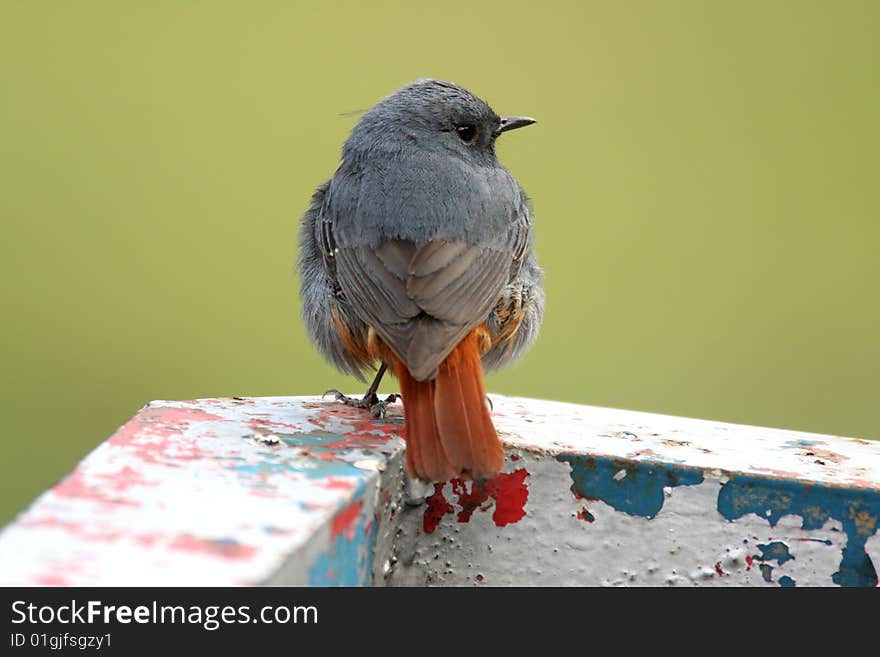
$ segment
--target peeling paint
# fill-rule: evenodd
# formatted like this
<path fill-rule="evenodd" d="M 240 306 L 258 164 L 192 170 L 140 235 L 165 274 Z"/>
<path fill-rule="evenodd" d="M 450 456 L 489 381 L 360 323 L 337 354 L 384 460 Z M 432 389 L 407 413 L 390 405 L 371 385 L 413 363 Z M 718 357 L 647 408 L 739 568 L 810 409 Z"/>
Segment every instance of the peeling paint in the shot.
<path fill-rule="evenodd" d="M 308 585 L 321 587 L 338 586 L 366 586 L 372 583 L 373 559 L 373 549 L 375 541 L 374 523 L 367 524 L 365 515 L 361 514 L 351 525 L 350 533 L 342 532 L 334 533 L 330 545 L 322 551 L 310 568 L 308 574 Z"/>
<path fill-rule="evenodd" d="M 866 540 L 877 531 L 877 520 L 880 515 L 880 492 L 836 488 L 793 481 L 742 476 L 735 476 L 722 486 L 718 496 L 718 511 L 728 520 L 732 521 L 751 513 L 767 520 L 772 528 L 786 515 L 801 516 L 803 529 L 819 529 L 831 518 L 840 521 L 847 538 L 838 571 L 833 574 L 833 581 L 842 586 L 878 586 L 878 577 L 875 567 L 865 548 Z"/>
<path fill-rule="evenodd" d="M 664 505 L 664 487 L 688 486 L 703 483 L 703 475 L 701 471 L 657 463 L 645 463 L 571 454 L 563 454 L 556 457 L 559 461 L 567 463 L 571 466 L 572 491 L 576 497 L 591 500 L 600 500 L 618 510 L 632 515 L 654 518 Z"/>
<path fill-rule="evenodd" d="M 492 519 L 496 526 L 500 527 L 517 522 L 526 515 L 525 506 L 528 499 L 528 485 L 524 482 L 529 472 L 521 468 L 511 473 L 502 473 L 489 480 L 469 481 L 454 479 L 448 482 L 459 508 L 457 519 L 459 523 L 467 523 L 476 509 L 484 512 L 494 507 Z M 423 526 L 426 533 L 433 533 L 445 514 L 455 514 L 455 507 L 446 500 L 443 492 L 445 484 L 437 483 L 434 488 L 434 494 L 428 499 L 423 518 Z"/>
<path fill-rule="evenodd" d="M 331 524 L 331 540 L 335 540 L 340 534 L 344 534 L 348 541 L 353 541 L 355 532 L 355 524 L 361 514 L 362 503 L 359 499 L 352 503 L 337 513 L 334 517 Z"/>
<path fill-rule="evenodd" d="M 391 408 L 385 421 L 374 420 L 361 410 L 316 398 L 243 398 L 152 402 L 0 533 L 0 584 L 39 585 L 418 585 L 774 586 L 877 586 L 876 562 L 880 552 L 880 444 L 860 440 L 495 395 L 493 417 L 508 454 L 504 472 L 489 481 L 452 480 L 421 488 L 405 478 L 401 408 Z"/>
<path fill-rule="evenodd" d="M 758 544 L 757 546 L 761 553 L 761 557 L 755 557 L 762 561 L 767 561 L 776 560 L 778 566 L 795 557 L 789 553 L 789 548 L 785 543 L 778 541 L 774 541 L 768 544 Z"/>
<path fill-rule="evenodd" d="M 426 507 L 423 516 L 423 528 L 426 533 L 433 533 L 446 513 L 454 513 L 455 509 L 446 499 L 443 493 L 444 482 L 434 483 L 434 493 L 426 501 Z"/>
<path fill-rule="evenodd" d="M 326 403 L 312 408 L 293 398 L 258 398 L 180 402 L 153 402 L 139 412 L 0 534 L 0 583 L 64 583 L 68 585 L 174 584 L 233 585 L 262 583 L 274 576 L 279 583 L 331 582 L 328 573 L 338 571 L 345 582 L 371 583 L 373 523 L 378 511 L 373 492 L 379 484 L 379 470 L 357 467 L 368 459 L 383 464 L 403 450 L 400 416 L 391 415 L 388 422 L 374 422 L 357 410 Z M 334 556 L 363 555 L 350 572 L 335 565 Z M 328 568 L 309 568 L 325 556 Z"/>
<path fill-rule="evenodd" d="M 595 521 L 595 517 L 590 513 L 587 507 L 582 507 L 581 511 L 577 512 L 577 518 L 586 522 L 590 522 L 591 523 Z"/>

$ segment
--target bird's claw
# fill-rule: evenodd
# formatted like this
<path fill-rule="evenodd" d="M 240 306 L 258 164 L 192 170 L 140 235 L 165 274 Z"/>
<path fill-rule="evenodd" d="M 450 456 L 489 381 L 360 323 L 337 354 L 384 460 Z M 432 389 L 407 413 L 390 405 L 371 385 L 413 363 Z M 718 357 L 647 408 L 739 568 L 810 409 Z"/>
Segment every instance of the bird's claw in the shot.
<path fill-rule="evenodd" d="M 323 400 L 328 394 L 333 393 L 335 401 L 339 402 L 351 407 L 369 410 L 371 417 L 378 419 L 384 419 L 387 413 L 387 405 L 393 403 L 402 398 L 399 394 L 390 394 L 383 400 L 379 400 L 378 396 L 374 393 L 368 393 L 364 397 L 359 399 L 346 396 L 338 390 L 330 388 L 322 396 Z"/>
<path fill-rule="evenodd" d="M 369 407 L 371 416 L 376 419 L 384 419 L 386 416 L 388 403 L 389 404 L 393 403 L 402 397 L 398 394 L 389 394 L 385 400 L 380 400 L 374 395 L 372 396 L 376 398 L 374 403 Z"/>
<path fill-rule="evenodd" d="M 328 394 L 334 393 L 334 397 L 336 401 L 350 400 L 351 398 L 346 397 L 341 391 L 332 388 L 325 391 L 322 395 L 322 400 L 325 399 Z"/>

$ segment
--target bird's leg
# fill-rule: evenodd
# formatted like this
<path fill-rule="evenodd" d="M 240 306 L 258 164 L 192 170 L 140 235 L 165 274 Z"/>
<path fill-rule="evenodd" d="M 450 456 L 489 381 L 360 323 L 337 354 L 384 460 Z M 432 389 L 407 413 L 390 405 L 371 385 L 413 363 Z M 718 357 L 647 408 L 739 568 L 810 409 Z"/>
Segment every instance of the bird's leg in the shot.
<path fill-rule="evenodd" d="M 387 365 L 383 362 L 372 383 L 366 392 L 363 398 L 359 399 L 348 397 L 336 389 L 328 389 L 321 398 L 333 392 L 336 401 L 355 408 L 369 409 L 370 413 L 373 418 L 384 419 L 387 411 L 387 405 L 393 403 L 402 397 L 398 394 L 391 394 L 384 400 L 380 400 L 376 394 L 381 380 L 387 369 Z"/>

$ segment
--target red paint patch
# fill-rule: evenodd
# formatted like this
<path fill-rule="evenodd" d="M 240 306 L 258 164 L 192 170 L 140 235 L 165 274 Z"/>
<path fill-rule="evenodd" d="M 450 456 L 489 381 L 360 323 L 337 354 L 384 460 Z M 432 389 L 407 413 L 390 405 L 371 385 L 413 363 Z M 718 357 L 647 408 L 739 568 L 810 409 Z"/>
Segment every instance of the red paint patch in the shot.
<path fill-rule="evenodd" d="M 720 561 L 715 564 L 714 568 L 717 575 L 721 576 L 725 575 L 722 569 Z"/>
<path fill-rule="evenodd" d="M 26 518 L 19 521 L 18 525 L 24 527 L 52 528 L 71 534 L 85 541 L 100 542 L 112 542 L 125 538 L 126 532 L 122 530 L 113 530 L 96 526 L 89 526 L 51 516 L 36 518 Z"/>
<path fill-rule="evenodd" d="M 87 480 L 86 474 L 82 468 L 77 468 L 68 475 L 52 489 L 53 494 L 65 498 L 72 498 L 85 499 L 94 502 L 107 505 L 115 505 L 138 506 L 137 502 L 120 498 L 118 495 L 113 495 L 108 488 L 112 488 L 95 481 Z"/>
<path fill-rule="evenodd" d="M 141 473 L 130 467 L 126 466 L 117 472 L 111 473 L 96 473 L 94 476 L 98 479 L 102 480 L 102 488 L 108 488 L 118 493 L 126 492 L 131 486 L 157 486 L 159 482 L 147 480 Z"/>
<path fill-rule="evenodd" d="M 753 564 L 753 557 L 751 556 L 746 556 L 745 558 L 747 565 L 747 573 L 751 568 Z"/>
<path fill-rule="evenodd" d="M 139 545 L 146 547 L 150 547 L 157 543 L 162 536 L 159 534 L 137 534 L 133 536 L 134 541 Z"/>
<path fill-rule="evenodd" d="M 257 548 L 241 544 L 233 540 L 205 540 L 186 533 L 177 537 L 170 543 L 169 548 L 202 553 L 207 553 L 229 559 L 246 559 L 251 557 L 257 552 Z"/>
<path fill-rule="evenodd" d="M 225 420 L 221 416 L 206 412 L 199 409 L 159 407 L 145 409 L 140 412 L 107 440 L 107 444 L 132 450 L 134 456 L 146 462 L 173 465 L 182 460 L 193 460 L 202 458 L 203 454 L 195 440 L 181 435 L 195 423 Z"/>
<path fill-rule="evenodd" d="M 54 487 L 53 493 L 59 497 L 85 499 L 103 504 L 137 506 L 139 502 L 121 497 L 131 486 L 157 486 L 158 482 L 148 480 L 135 469 L 125 466 L 118 471 L 109 473 L 99 472 L 87 475 L 82 468 L 77 468 Z"/>
<path fill-rule="evenodd" d="M 487 490 L 476 482 L 471 482 L 471 490 L 468 492 L 467 483 L 460 479 L 454 479 L 450 481 L 453 492 L 457 497 L 457 501 L 461 510 L 458 514 L 458 522 L 465 523 L 469 521 L 473 512 L 489 499 L 489 494 Z M 488 505 L 481 510 L 485 511 L 491 505 Z"/>
<path fill-rule="evenodd" d="M 209 421 L 221 421 L 225 419 L 218 415 L 206 412 L 199 409 L 162 407 L 144 409 L 122 427 L 108 440 L 111 444 L 126 445 L 134 439 L 143 436 L 159 436 L 166 437 L 180 432 L 187 429 L 192 423 Z"/>
<path fill-rule="evenodd" d="M 313 417 L 308 418 L 308 422 L 338 437 L 339 433 L 338 428 L 328 428 L 341 420 L 350 425 L 341 439 L 323 444 L 319 448 L 330 450 L 377 448 L 384 446 L 394 435 L 401 436 L 403 428 L 400 416 L 390 415 L 383 421 L 377 421 L 365 416 L 361 410 L 333 404 L 329 406 L 325 403 L 317 406 L 318 413 Z"/>
<path fill-rule="evenodd" d="M 526 515 L 524 508 L 528 498 L 528 488 L 525 482 L 528 472 L 523 468 L 511 473 L 503 473 L 486 483 L 486 488 L 490 496 L 496 499 L 496 510 L 492 517 L 495 524 L 500 527 L 517 522 Z"/>
<path fill-rule="evenodd" d="M 525 482 L 528 472 L 523 468 L 511 473 L 503 473 L 486 482 L 470 482 L 470 489 L 467 482 L 460 479 L 451 479 L 452 492 L 456 496 L 460 510 L 457 517 L 458 521 L 463 523 L 469 521 L 474 511 L 478 509 L 485 511 L 490 508 L 489 497 L 494 500 L 495 510 L 492 517 L 495 524 L 500 527 L 517 522 L 526 515 L 524 508 L 528 498 L 528 488 Z M 434 495 L 428 499 L 424 517 L 424 528 L 427 533 L 433 532 L 445 514 L 454 512 L 454 507 L 447 502 L 442 492 L 444 483 L 436 483 Z"/>
<path fill-rule="evenodd" d="M 277 427 L 281 427 L 298 432 L 302 431 L 302 426 L 269 419 L 254 418 L 249 420 L 249 427 L 257 433 L 261 433 L 266 429 L 272 429 Z"/>
<path fill-rule="evenodd" d="M 351 490 L 355 485 L 351 480 L 343 478 L 329 476 L 319 481 L 320 487 L 333 490 Z"/>
<path fill-rule="evenodd" d="M 95 499 L 97 501 L 104 501 L 101 495 L 96 492 L 93 487 L 89 486 L 86 481 L 83 471 L 79 468 L 74 470 L 55 486 L 53 490 L 54 494 L 63 497 Z"/>
<path fill-rule="evenodd" d="M 331 525 L 331 540 L 335 539 L 339 534 L 344 532 L 348 541 L 353 539 L 357 520 L 360 514 L 361 508 L 361 501 L 357 500 L 335 515 Z"/>
<path fill-rule="evenodd" d="M 583 507 L 581 511 L 577 513 L 577 518 L 580 520 L 591 523 L 595 521 L 595 518 L 589 511 L 586 507 Z"/>
<path fill-rule="evenodd" d="M 437 526 L 445 514 L 454 512 L 454 507 L 446 501 L 442 491 L 445 483 L 434 483 L 435 493 L 426 500 L 426 507 L 423 519 L 423 528 L 426 533 L 430 533 L 434 532 Z"/>

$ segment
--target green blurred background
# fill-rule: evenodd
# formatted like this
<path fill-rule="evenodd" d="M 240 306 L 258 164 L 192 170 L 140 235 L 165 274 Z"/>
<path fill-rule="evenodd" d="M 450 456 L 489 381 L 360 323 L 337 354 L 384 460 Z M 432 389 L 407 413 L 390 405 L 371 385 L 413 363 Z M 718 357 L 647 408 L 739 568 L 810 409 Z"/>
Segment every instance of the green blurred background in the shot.
<path fill-rule="evenodd" d="M 150 399 L 317 393 L 333 385 L 357 392 L 363 386 L 332 371 L 309 345 L 301 325 L 294 267 L 296 226 L 312 190 L 334 172 L 340 148 L 360 111 L 411 79 L 429 76 L 457 81 L 489 101 L 499 113 L 535 115 L 540 125 L 503 138 L 499 154 L 534 199 L 539 256 L 546 271 L 548 306 L 541 339 L 522 364 L 489 379 L 495 392 L 880 439 L 876 377 L 880 363 L 878 176 L 880 169 L 880 2 L 440 2 L 49 2 L 2 0 L 0 12 L 0 213 L 2 217 L 2 443 L 0 522 L 7 521 Z"/>

